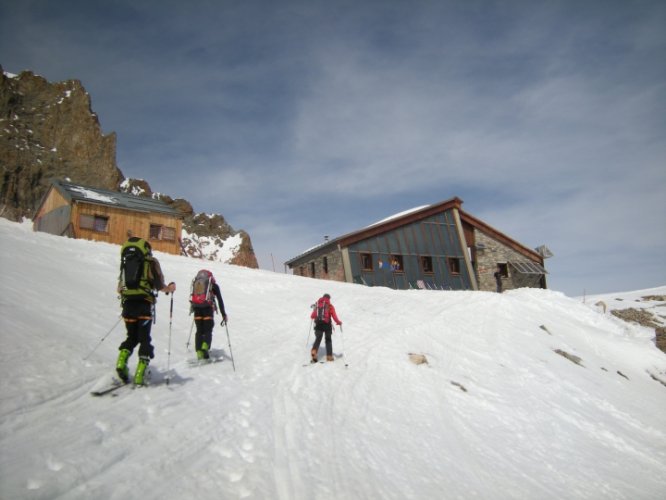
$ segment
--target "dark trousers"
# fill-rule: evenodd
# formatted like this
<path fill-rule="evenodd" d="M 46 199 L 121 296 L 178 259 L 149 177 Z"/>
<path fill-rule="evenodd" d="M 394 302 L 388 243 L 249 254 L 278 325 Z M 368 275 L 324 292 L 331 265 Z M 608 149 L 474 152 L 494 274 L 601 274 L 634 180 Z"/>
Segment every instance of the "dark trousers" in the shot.
<path fill-rule="evenodd" d="M 315 341 L 312 348 L 317 351 L 318 351 L 323 336 L 325 336 L 326 353 L 328 357 L 333 355 L 331 334 L 332 336 L 332 324 L 320 322 L 316 322 L 314 331 L 315 335 Z"/>
<path fill-rule="evenodd" d="M 207 307 L 194 310 L 194 319 L 196 327 L 195 342 L 195 350 L 200 351 L 204 342 L 208 345 L 209 351 L 212 344 L 212 334 L 214 326 L 214 311 L 212 307 Z"/>
<path fill-rule="evenodd" d="M 152 359 L 154 356 L 154 349 L 151 343 L 151 330 L 153 315 L 153 304 L 145 300 L 126 300 L 123 304 L 122 316 L 125 322 L 127 332 L 127 336 L 124 342 L 120 344 L 119 349 L 126 349 L 132 353 L 136 346 L 139 345 L 138 356 Z"/>
<path fill-rule="evenodd" d="M 208 345 L 208 349 L 210 349 L 212 342 L 212 333 L 214 325 L 214 319 L 203 319 L 199 320 L 195 319 L 196 330 L 195 339 L 195 350 L 202 350 L 202 346 L 204 342 Z"/>

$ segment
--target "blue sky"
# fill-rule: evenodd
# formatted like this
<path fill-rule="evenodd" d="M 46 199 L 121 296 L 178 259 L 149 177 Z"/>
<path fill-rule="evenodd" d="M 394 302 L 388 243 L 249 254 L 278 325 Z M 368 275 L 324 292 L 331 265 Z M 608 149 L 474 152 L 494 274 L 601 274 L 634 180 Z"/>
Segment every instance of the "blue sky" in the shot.
<path fill-rule="evenodd" d="M 196 211 L 222 213 L 234 228 L 249 231 L 262 268 L 283 271 L 283 262 L 322 241 L 325 235 L 338 236 L 404 210 L 457 196 L 465 200 L 462 208 L 530 247 L 546 244 L 556 255 L 546 262 L 550 287 L 570 295 L 640 289 L 666 284 L 666 2 L 658 1 L 317 1 L 20 1 L 0 0 L 0 64 L 11 74 L 29 69 L 51 81 L 80 79 L 89 93 L 104 133 L 117 132 L 117 162 L 126 177 L 146 178 L 154 190 L 191 201 Z"/>

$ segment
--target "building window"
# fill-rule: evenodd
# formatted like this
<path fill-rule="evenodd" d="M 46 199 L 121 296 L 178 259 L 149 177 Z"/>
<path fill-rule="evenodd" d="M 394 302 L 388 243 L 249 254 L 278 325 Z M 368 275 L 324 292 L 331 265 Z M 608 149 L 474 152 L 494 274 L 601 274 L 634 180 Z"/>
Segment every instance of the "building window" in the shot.
<path fill-rule="evenodd" d="M 447 262 L 448 268 L 451 274 L 454 275 L 459 275 L 460 273 L 460 260 L 459 258 L 451 257 L 447 257 Z"/>
<path fill-rule="evenodd" d="M 149 230 L 149 237 L 150 239 L 170 241 L 175 241 L 175 228 L 162 226 L 163 225 L 151 224 Z"/>
<path fill-rule="evenodd" d="M 404 271 L 403 262 L 403 256 L 401 255 L 391 255 L 390 260 L 390 262 L 391 268 L 393 272 L 402 272 Z"/>
<path fill-rule="evenodd" d="M 310 264 L 310 275 L 311 277 L 315 277 L 315 263 L 313 262 L 311 263 Z"/>
<path fill-rule="evenodd" d="M 169 227 L 163 227 L 162 230 L 162 239 L 164 240 L 171 241 L 175 241 L 176 237 L 175 236 L 175 228 Z"/>
<path fill-rule="evenodd" d="M 79 218 L 79 227 L 82 229 L 87 229 L 92 230 L 96 232 L 108 232 L 108 222 L 109 218 L 104 216 L 93 215 L 85 214 L 81 214 Z"/>
<path fill-rule="evenodd" d="M 327 257 L 323 257 L 323 270 L 325 274 L 328 274 L 329 271 L 328 266 L 328 259 Z"/>
<path fill-rule="evenodd" d="M 509 277 L 508 270 L 508 264 L 506 263 L 498 263 L 497 266 L 501 277 L 507 278 Z"/>
<path fill-rule="evenodd" d="M 373 266 L 372 257 L 370 253 L 361 253 L 360 255 L 361 265 L 361 269 L 364 271 L 371 271 L 373 270 Z"/>
<path fill-rule="evenodd" d="M 426 274 L 433 274 L 434 272 L 432 257 L 430 256 L 421 256 L 420 258 L 421 268 L 423 273 Z"/>

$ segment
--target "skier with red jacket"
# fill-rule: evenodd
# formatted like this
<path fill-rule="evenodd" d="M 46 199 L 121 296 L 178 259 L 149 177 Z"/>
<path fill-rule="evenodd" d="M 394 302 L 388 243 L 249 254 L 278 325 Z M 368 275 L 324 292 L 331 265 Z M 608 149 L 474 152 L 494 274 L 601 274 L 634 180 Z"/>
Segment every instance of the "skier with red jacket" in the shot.
<path fill-rule="evenodd" d="M 326 293 L 318 300 L 311 314 L 311 319 L 315 320 L 315 328 L 314 330 L 316 338 L 311 350 L 311 362 L 315 364 L 318 360 L 318 350 L 323 337 L 325 334 L 326 357 L 327 361 L 334 361 L 333 355 L 331 335 L 332 335 L 332 327 L 331 318 L 338 326 L 342 326 L 342 323 L 337 316 L 335 308 L 330 301 L 330 295 Z"/>

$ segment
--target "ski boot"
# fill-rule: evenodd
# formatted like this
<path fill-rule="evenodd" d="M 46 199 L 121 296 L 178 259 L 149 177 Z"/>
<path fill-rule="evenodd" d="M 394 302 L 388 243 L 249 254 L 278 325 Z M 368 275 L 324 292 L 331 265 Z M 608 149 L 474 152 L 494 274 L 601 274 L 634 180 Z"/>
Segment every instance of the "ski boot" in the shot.
<path fill-rule="evenodd" d="M 333 362 L 334 360 L 334 359 L 333 355 L 327 355 L 326 358 L 327 362 Z"/>
<path fill-rule="evenodd" d="M 316 363 L 318 360 L 317 353 L 318 355 L 317 349 L 314 349 L 314 347 L 311 351 L 311 363 Z"/>
<path fill-rule="evenodd" d="M 126 349 L 121 349 L 117 360 L 116 369 L 118 375 L 121 380 L 125 383 L 129 383 L 129 371 L 127 365 L 127 361 L 132 352 Z"/>
<path fill-rule="evenodd" d="M 144 378 L 145 372 L 149 364 L 150 358 L 141 356 L 139 359 L 136 370 L 134 378 L 134 383 L 136 386 L 140 386 L 144 385 Z"/>

